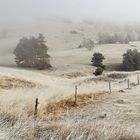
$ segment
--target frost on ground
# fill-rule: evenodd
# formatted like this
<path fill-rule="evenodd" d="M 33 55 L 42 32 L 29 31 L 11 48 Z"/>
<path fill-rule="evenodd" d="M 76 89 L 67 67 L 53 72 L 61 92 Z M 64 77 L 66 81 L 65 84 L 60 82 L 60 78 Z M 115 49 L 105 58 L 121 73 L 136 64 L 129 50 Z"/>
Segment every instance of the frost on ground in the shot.
<path fill-rule="evenodd" d="M 78 48 L 84 38 L 94 38 L 94 31 L 97 29 L 92 29 L 92 26 L 84 29 L 87 31 L 81 31 L 76 34 L 70 34 L 69 31 L 76 28 L 76 32 L 80 25 L 70 27 L 61 24 L 60 28 L 52 24 L 51 27 L 43 25 L 38 28 L 33 29 L 33 26 L 24 32 L 25 35 L 32 33 L 40 32 L 44 34 L 47 39 L 47 44 L 49 48 L 49 53 L 51 57 L 51 63 L 53 67 L 50 71 L 46 70 L 41 71 L 33 70 L 27 70 L 15 67 L 14 58 L 12 53 L 22 33 L 18 34 L 6 39 L 1 39 L 0 45 L 4 47 L 0 47 L 0 65 L 5 67 L 0 67 L 0 140 L 76 140 L 140 140 L 140 95 L 139 91 L 140 87 L 137 83 L 137 77 L 140 73 L 140 71 L 134 72 L 109 72 L 119 67 L 122 61 L 122 54 L 128 49 L 134 49 L 130 44 L 115 44 L 95 45 L 93 51 L 89 51 L 85 48 Z M 90 62 L 93 54 L 93 52 L 102 52 L 106 59 L 105 59 L 104 63 L 107 69 L 102 76 L 95 77 L 93 74 L 95 67 L 91 66 Z M 36 98 L 39 98 L 38 112 L 38 116 L 36 120 L 34 120 L 34 107 Z M 74 93 L 75 85 L 78 85 L 78 94 L 77 105 L 74 107 Z M 109 80 L 111 83 L 111 87 L 112 93 L 109 95 Z M 127 89 L 128 77 L 130 81 L 130 89 Z M 140 46 L 138 43 L 136 49 L 140 50 Z"/>
<path fill-rule="evenodd" d="M 1 75 L 5 75 L 10 69 L 10 73 L 16 77 L 29 81 L 34 81 L 34 83 L 38 82 L 39 84 L 45 86 L 30 88 L 31 87 L 19 88 L 18 86 L 11 89 L 1 89 L 0 98 L 1 99 L 0 106 L 0 139 L 5 140 L 23 140 L 21 139 L 29 140 L 33 139 L 40 140 L 64 140 L 74 140 L 72 139 L 81 140 L 140 140 L 140 135 L 139 131 L 140 129 L 140 95 L 139 91 L 140 87 L 137 83 L 137 75 L 140 72 L 131 72 L 127 73 L 123 72 L 112 72 L 99 77 L 91 76 L 87 76 L 79 77 L 71 79 L 65 77 L 53 76 L 48 75 L 43 73 L 38 73 L 37 71 L 21 70 L 13 68 L 1 68 Z M 34 110 L 35 98 L 39 97 L 38 116 L 34 121 Z M 75 84 L 78 84 L 78 89 L 77 106 L 74 105 L 74 88 Z M 112 93 L 109 95 L 108 86 L 108 81 L 111 80 L 112 89 Z M 127 81 L 128 77 L 130 80 L 130 89 L 127 89 Z M 88 78 L 88 82 L 86 81 Z M 81 83 L 79 82 L 84 81 Z"/>

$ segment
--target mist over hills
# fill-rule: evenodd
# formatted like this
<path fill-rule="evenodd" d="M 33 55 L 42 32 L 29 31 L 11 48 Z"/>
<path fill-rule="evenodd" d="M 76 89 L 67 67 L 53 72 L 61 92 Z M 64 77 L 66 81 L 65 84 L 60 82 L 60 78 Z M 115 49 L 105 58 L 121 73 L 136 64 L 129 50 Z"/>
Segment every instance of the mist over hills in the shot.
<path fill-rule="evenodd" d="M 140 13 L 139 6 L 140 3 L 139 0 L 119 0 L 115 1 L 109 0 L 103 1 L 105 0 L 70 0 L 72 1 L 64 0 L 58 0 L 60 1 L 54 0 L 42 0 L 38 1 L 30 0 L 26 0 L 22 1 L 16 0 L 8 1 L 10 0 L 1 0 L 0 3 L 0 18 L 1 16 L 0 22 L 1 26 L 14 26 L 25 25 L 33 22 L 40 21 L 48 16 L 49 18 L 56 17 L 69 18 L 74 21 L 77 21 L 87 19 L 87 18 L 95 20 L 100 20 L 106 22 L 110 21 L 115 23 L 116 22 L 140 22 L 140 17 L 138 13 Z"/>

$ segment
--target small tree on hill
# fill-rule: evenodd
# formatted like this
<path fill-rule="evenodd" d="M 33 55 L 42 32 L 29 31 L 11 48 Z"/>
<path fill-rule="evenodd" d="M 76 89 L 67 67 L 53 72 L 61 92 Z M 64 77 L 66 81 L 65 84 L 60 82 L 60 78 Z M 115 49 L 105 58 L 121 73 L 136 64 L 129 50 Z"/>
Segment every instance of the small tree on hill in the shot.
<path fill-rule="evenodd" d="M 15 60 L 16 64 L 21 67 L 29 67 L 33 68 L 32 67 L 40 69 L 45 69 L 51 67 L 50 62 L 50 56 L 47 54 L 48 48 L 45 44 L 45 39 L 43 35 L 41 34 L 39 34 L 39 36 L 37 38 L 33 36 L 28 39 L 29 38 L 23 37 L 17 45 L 15 50 L 14 51 L 15 57 L 16 55 Z"/>
<path fill-rule="evenodd" d="M 103 55 L 100 53 L 94 53 L 91 61 L 93 65 L 94 66 L 99 67 L 103 67 L 101 68 L 105 67 L 103 65 L 103 60 L 105 59 Z"/>
<path fill-rule="evenodd" d="M 127 51 L 124 55 L 123 53 L 123 66 L 122 64 L 123 70 L 129 71 L 140 70 L 140 52 L 137 51 L 137 49 L 131 50 L 132 49 L 128 50 Z"/>
<path fill-rule="evenodd" d="M 93 40 L 89 39 L 84 39 L 81 45 L 80 44 L 78 48 L 86 48 L 90 51 L 91 49 L 92 51 L 95 46 L 95 44 Z"/>

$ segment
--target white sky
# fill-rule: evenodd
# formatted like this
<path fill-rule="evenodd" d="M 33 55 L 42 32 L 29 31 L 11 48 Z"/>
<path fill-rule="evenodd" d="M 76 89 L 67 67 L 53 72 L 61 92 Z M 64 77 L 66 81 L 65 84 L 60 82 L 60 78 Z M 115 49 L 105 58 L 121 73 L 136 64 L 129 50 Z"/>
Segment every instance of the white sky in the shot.
<path fill-rule="evenodd" d="M 23 21 L 29 19 L 31 19 L 37 17 L 44 17 L 49 15 L 52 16 L 52 15 L 57 16 L 63 16 L 73 18 L 90 18 L 111 19 L 135 21 L 140 21 L 140 0 L 0 0 L 0 21 L 11 22 L 15 20 Z"/>

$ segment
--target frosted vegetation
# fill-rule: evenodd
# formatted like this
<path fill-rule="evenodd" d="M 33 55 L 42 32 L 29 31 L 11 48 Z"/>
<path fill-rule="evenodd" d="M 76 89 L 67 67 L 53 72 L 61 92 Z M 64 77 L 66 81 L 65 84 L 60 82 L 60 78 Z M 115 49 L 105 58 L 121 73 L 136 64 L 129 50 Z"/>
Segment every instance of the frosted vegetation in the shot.
<path fill-rule="evenodd" d="M 109 140 L 140 140 L 140 135 L 139 131 L 140 127 L 139 123 L 140 119 L 139 102 L 140 98 L 139 89 L 139 77 L 140 73 L 139 68 L 140 36 L 139 32 L 140 30 L 139 26 L 134 25 L 130 27 L 126 26 L 100 24 L 95 22 L 86 20 L 81 23 L 74 23 L 70 20 L 64 19 L 59 20 L 50 20 L 41 24 L 33 24 L 27 28 L 23 27 L 11 30 L 3 29 L 1 31 L 0 45 L 4 47 L 0 48 L 0 103 L 0 139 L 5 140 L 30 140 L 34 139 L 39 140 Z M 34 115 L 35 109 L 35 101 L 37 97 L 39 102 L 36 119 Z M 103 69 L 99 76 L 93 74 L 99 67 Z M 77 101 L 75 105 L 75 86 L 77 86 Z M 123 65 L 126 71 L 122 71 Z M 25 37 L 20 40 L 21 36 L 25 36 Z M 38 32 L 43 34 L 38 36 Z M 15 62 L 15 56 L 17 61 Z"/>

